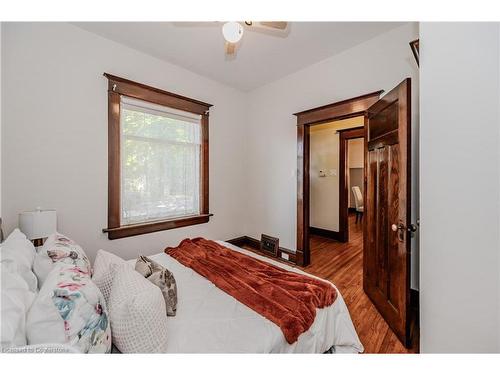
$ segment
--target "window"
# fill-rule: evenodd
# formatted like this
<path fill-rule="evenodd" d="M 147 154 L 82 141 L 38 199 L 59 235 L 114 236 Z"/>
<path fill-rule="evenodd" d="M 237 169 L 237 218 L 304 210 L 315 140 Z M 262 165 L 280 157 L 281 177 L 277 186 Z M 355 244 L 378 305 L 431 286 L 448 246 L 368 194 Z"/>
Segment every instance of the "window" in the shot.
<path fill-rule="evenodd" d="M 132 224 L 155 220 L 196 215 L 200 214 L 199 192 L 201 137 L 201 115 L 191 116 L 187 113 L 137 100 L 122 97 L 120 109 L 121 145 L 121 224 Z"/>
<path fill-rule="evenodd" d="M 113 239 L 208 222 L 209 218 L 208 203 L 208 111 L 210 105 L 117 77 L 105 74 L 109 81 L 108 96 L 108 116 L 109 120 L 108 139 L 108 227 L 103 230 L 108 233 L 108 238 Z"/>

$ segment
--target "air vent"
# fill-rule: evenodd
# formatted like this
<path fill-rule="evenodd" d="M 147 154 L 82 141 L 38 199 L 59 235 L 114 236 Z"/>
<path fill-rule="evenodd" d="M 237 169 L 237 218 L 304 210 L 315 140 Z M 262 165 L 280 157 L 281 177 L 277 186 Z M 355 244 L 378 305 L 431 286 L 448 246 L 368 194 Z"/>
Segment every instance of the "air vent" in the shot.
<path fill-rule="evenodd" d="M 261 238 L 260 249 L 262 251 L 274 255 L 272 256 L 277 256 L 278 254 L 279 244 L 279 240 L 278 238 L 263 234 L 261 234 Z"/>

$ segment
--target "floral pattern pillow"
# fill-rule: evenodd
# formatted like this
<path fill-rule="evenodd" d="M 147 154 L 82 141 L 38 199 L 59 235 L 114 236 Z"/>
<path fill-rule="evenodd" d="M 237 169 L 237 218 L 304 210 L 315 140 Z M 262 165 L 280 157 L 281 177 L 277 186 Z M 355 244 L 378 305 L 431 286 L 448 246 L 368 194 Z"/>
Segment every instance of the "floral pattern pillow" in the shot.
<path fill-rule="evenodd" d="M 66 335 L 66 341 L 73 346 L 77 346 L 82 352 L 110 352 L 111 346 L 111 334 L 109 321 L 105 303 L 102 295 L 95 284 L 91 283 L 89 273 L 83 271 L 77 267 L 63 267 L 59 273 L 60 279 L 56 287 L 53 291 L 52 300 L 64 322 L 64 327 Z"/>
<path fill-rule="evenodd" d="M 38 279 L 40 288 L 51 271 L 57 263 L 63 263 L 73 265 L 90 273 L 91 269 L 90 261 L 81 247 L 73 240 L 59 233 L 55 233 L 48 237 L 43 246 L 38 250 L 33 267 L 34 272 Z"/>
<path fill-rule="evenodd" d="M 44 248 L 49 258 L 54 262 L 62 262 L 68 264 L 72 264 L 83 270 L 84 269 L 88 271 L 91 269 L 90 262 L 82 248 L 74 241 L 63 235 L 57 233 L 47 240 L 48 244 Z"/>
<path fill-rule="evenodd" d="M 89 269 L 82 262 L 83 267 L 61 262 L 56 264 L 48 276 L 28 314 L 27 325 L 28 342 L 30 345 L 48 343 L 68 344 L 76 348 L 83 353 L 107 353 L 111 351 L 111 331 L 107 308 L 102 294 L 96 285 L 91 281 Z"/>

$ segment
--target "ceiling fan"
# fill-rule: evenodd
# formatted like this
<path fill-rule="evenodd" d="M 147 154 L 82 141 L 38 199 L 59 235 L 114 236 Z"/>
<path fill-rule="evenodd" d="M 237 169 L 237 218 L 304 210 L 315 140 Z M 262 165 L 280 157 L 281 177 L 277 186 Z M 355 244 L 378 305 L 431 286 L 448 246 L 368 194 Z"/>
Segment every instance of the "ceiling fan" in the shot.
<path fill-rule="evenodd" d="M 285 30 L 287 27 L 287 22 L 274 21 L 262 22 L 245 21 L 243 22 L 225 22 L 222 28 L 222 33 L 226 41 L 225 46 L 225 51 L 226 55 L 232 55 L 236 52 L 237 43 L 241 40 L 245 28 L 249 28 L 251 30 L 252 28 L 269 29 Z"/>

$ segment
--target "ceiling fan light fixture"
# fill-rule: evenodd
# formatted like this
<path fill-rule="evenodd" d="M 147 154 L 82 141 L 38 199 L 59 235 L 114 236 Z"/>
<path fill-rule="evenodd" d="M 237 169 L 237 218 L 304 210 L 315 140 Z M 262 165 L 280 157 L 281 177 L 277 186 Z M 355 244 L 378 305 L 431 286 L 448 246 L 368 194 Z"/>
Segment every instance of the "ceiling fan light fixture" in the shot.
<path fill-rule="evenodd" d="M 223 25 L 222 30 L 223 35 L 226 41 L 230 43 L 236 43 L 242 38 L 244 29 L 243 28 L 243 27 L 240 23 L 236 22 L 228 22 Z"/>

